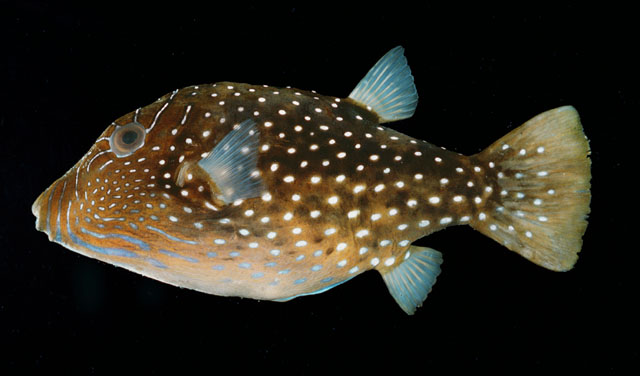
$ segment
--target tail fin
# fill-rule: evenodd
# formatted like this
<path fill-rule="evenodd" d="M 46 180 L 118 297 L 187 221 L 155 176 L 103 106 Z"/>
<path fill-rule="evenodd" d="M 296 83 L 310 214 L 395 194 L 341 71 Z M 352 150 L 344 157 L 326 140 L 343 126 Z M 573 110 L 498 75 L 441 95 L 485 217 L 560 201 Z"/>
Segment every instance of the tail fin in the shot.
<path fill-rule="evenodd" d="M 589 145 L 582 129 L 577 111 L 572 107 L 566 106 L 540 114 L 508 134 L 480 153 L 472 157 L 473 162 L 490 167 L 495 173 L 497 190 L 493 191 L 492 200 L 487 201 L 485 212 L 472 221 L 471 225 L 476 229 L 540 266 L 556 271 L 565 271 L 571 269 L 577 261 L 582 244 L 582 238 L 587 226 L 587 216 L 590 210 L 590 173 Z"/>

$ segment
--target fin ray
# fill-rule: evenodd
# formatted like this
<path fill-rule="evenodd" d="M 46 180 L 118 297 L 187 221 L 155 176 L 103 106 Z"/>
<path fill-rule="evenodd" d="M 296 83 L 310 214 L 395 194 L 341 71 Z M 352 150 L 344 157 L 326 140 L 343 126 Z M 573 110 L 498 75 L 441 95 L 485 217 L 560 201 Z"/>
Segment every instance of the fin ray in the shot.
<path fill-rule="evenodd" d="M 198 164 L 209 176 L 219 190 L 219 198 L 227 204 L 239 199 L 246 199 L 260 196 L 264 190 L 264 186 L 257 169 L 259 132 L 254 120 L 248 119 L 239 124 L 220 141 L 206 157 L 201 159 Z"/>
<path fill-rule="evenodd" d="M 476 218 L 470 223 L 473 227 L 538 265 L 556 271 L 565 271 L 571 269 L 577 261 L 582 245 L 582 237 L 586 230 L 590 201 L 590 181 L 591 177 L 588 141 L 584 135 L 577 111 L 570 105 L 540 114 L 514 130 L 474 157 L 479 165 L 493 164 L 503 174 L 496 179 L 499 187 L 492 204 L 483 219 Z"/>
<path fill-rule="evenodd" d="M 350 94 L 349 98 L 360 104 L 371 108 L 379 117 L 381 123 L 399 120 L 411 117 L 416 109 L 418 97 L 413 78 L 402 47 L 398 46 L 387 53 L 375 64 Z"/>
<path fill-rule="evenodd" d="M 412 246 L 410 248 L 410 257 L 391 269 L 384 269 L 380 271 L 389 291 L 403 311 L 410 315 L 414 313 L 417 308 L 421 306 L 435 283 L 438 275 L 440 274 L 440 266 L 442 263 L 442 257 L 441 253 L 431 248 Z"/>

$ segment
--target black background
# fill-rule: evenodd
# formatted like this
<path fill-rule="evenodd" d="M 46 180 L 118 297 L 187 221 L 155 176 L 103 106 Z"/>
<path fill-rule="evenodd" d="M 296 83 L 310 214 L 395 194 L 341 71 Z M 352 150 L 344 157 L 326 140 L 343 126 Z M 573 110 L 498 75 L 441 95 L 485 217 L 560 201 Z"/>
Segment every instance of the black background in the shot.
<path fill-rule="evenodd" d="M 637 136 L 633 133 L 638 124 L 638 30 L 632 10 L 609 3 L 586 7 L 580 2 L 545 4 L 533 2 L 527 7 L 424 4 L 407 6 L 396 2 L 350 6 L 341 3 L 309 6 L 253 5 L 221 6 L 212 1 L 206 8 L 182 2 L 98 6 L 39 1 L 0 2 L 2 49 L 0 53 L 0 187 L 2 207 L 0 229 L 0 365 L 0 373 L 54 370 L 87 374 L 137 370 L 149 375 L 176 368 L 181 374 L 271 371 L 296 374 L 387 370 L 417 374 L 484 370 L 509 374 L 592 371 L 598 374 L 626 373 L 638 363 L 637 238 L 631 236 L 637 227 Z M 372 271 L 328 292 L 283 303 L 217 297 L 172 287 L 70 252 L 35 230 L 30 207 L 36 196 L 78 160 L 111 121 L 179 87 L 225 80 L 314 90 L 327 95 L 346 96 L 378 58 L 395 45 L 404 45 L 421 100 L 414 118 L 389 125 L 405 133 L 468 155 L 479 151 L 516 126 L 545 110 L 568 104 L 577 107 L 591 144 L 593 165 L 592 212 L 580 260 L 573 271 L 558 274 L 539 268 L 467 227 L 449 228 L 417 242 L 444 252 L 443 272 L 424 306 L 412 317 L 406 316 L 393 301 L 378 274 Z"/>

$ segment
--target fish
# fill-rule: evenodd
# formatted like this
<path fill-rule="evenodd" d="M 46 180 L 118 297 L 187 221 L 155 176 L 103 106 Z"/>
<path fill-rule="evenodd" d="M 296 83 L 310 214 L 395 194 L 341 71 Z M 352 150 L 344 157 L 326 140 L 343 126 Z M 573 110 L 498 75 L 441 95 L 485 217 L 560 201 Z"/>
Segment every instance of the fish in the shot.
<path fill-rule="evenodd" d="M 32 206 L 37 230 L 45 232 L 50 240 L 78 253 L 172 285 L 215 295 L 281 302 L 326 291 L 370 270 L 378 271 L 399 307 L 410 316 L 422 305 L 440 273 L 443 256 L 438 250 L 413 244 L 419 239 L 450 226 L 468 225 L 539 266 L 555 271 L 569 271 L 578 259 L 590 209 L 591 164 L 589 143 L 575 107 L 563 106 L 535 116 L 477 154 L 466 156 L 409 136 L 383 125 L 411 118 L 418 105 L 417 89 L 402 46 L 397 46 L 378 60 L 347 97 L 329 96 L 295 88 L 228 82 L 191 86 L 168 93 L 152 103 L 118 118 L 100 135 L 86 154 L 37 198 Z"/>

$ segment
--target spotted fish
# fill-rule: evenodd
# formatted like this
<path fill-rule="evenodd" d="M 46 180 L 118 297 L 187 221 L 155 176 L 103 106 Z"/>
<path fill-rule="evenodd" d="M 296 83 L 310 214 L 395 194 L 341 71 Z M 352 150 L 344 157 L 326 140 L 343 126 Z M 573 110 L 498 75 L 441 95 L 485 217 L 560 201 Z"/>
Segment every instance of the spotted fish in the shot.
<path fill-rule="evenodd" d="M 323 292 L 373 268 L 379 272 L 399 306 L 410 315 L 423 303 L 440 273 L 442 254 L 434 249 L 412 245 L 416 240 L 449 226 L 467 224 L 540 266 L 560 272 L 571 269 L 582 246 L 590 200 L 590 149 L 574 107 L 562 107 L 538 115 L 476 155 L 464 156 L 405 135 L 380 124 L 412 117 L 418 102 L 416 87 L 402 47 L 396 47 L 380 59 L 346 98 L 320 95 L 311 91 L 226 82 L 188 87 L 171 93 L 114 121 L 101 135 L 82 159 L 38 197 L 32 207 L 38 230 L 46 232 L 50 239 L 72 250 L 170 284 L 217 295 L 280 301 Z"/>

